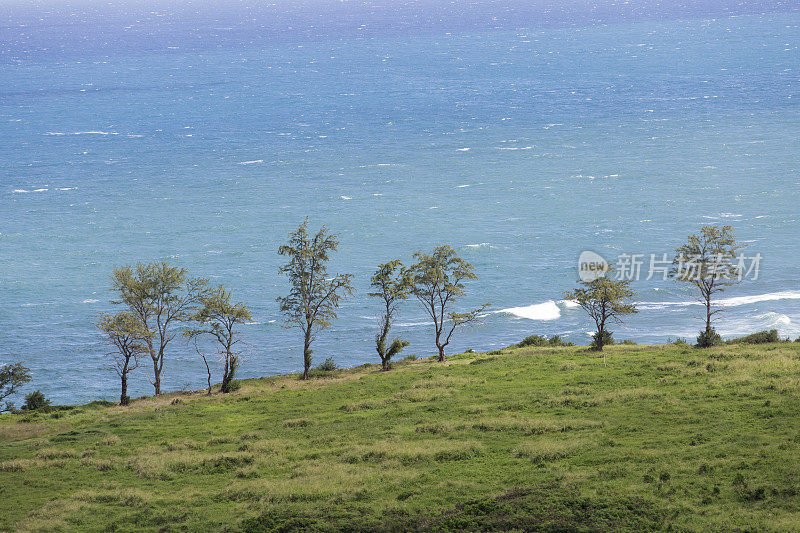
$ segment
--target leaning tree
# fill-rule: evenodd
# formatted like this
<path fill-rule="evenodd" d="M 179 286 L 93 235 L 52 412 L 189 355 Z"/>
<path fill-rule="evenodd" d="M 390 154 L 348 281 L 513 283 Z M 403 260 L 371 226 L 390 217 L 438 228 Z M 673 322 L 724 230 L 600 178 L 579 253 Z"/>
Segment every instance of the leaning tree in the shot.
<path fill-rule="evenodd" d="M 487 303 L 480 307 L 463 312 L 452 311 L 453 306 L 465 293 L 465 281 L 477 279 L 472 265 L 462 258 L 448 245 L 436 247 L 430 255 L 420 251 L 414 254 L 416 263 L 404 270 L 404 277 L 409 293 L 415 297 L 428 316 L 434 321 L 435 343 L 438 350 L 438 361 L 445 362 L 445 347 L 450 343 L 453 333 L 460 327 L 477 322 L 480 315 L 491 304 Z"/>
<path fill-rule="evenodd" d="M 178 325 L 189 320 L 196 310 L 200 296 L 205 292 L 208 280 L 200 278 L 190 278 L 186 269 L 171 266 L 165 262 L 155 262 L 147 265 L 139 264 L 134 268 L 129 266 L 115 268 L 111 277 L 113 291 L 117 292 L 118 298 L 114 303 L 121 304 L 140 321 L 147 334 L 144 340 L 153 366 L 153 377 L 151 381 L 157 395 L 161 394 L 165 355 L 168 345 L 179 333 Z"/>
<path fill-rule="evenodd" d="M 4 400 L 16 393 L 21 386 L 31 381 L 31 377 L 30 370 L 21 363 L 12 363 L 8 364 L 0 365 L 0 401 Z M 5 402 L 0 408 L 0 412 L 11 411 L 15 408 L 12 402 Z"/>
<path fill-rule="evenodd" d="M 107 355 L 113 360 L 111 366 L 120 378 L 121 384 L 120 405 L 124 406 L 129 404 L 129 397 L 127 393 L 128 385 L 128 376 L 139 366 L 139 357 L 147 355 L 148 351 L 146 340 L 151 334 L 146 330 L 137 316 L 132 313 L 123 311 L 115 315 L 101 314 L 96 325 L 108 343 L 115 349 Z"/>
<path fill-rule="evenodd" d="M 199 327 L 187 330 L 183 333 L 186 337 L 196 339 L 201 336 L 208 336 L 216 343 L 223 365 L 223 373 L 220 389 L 223 394 L 231 391 L 231 386 L 240 363 L 241 356 L 237 346 L 241 341 L 237 328 L 241 325 L 251 321 L 252 317 L 246 306 L 242 303 L 232 303 L 231 293 L 221 285 L 206 292 L 199 297 L 200 309 L 190 318 L 198 323 Z M 197 349 L 205 364 L 208 375 L 208 393 L 211 394 L 211 371 L 207 357 L 204 353 Z"/>

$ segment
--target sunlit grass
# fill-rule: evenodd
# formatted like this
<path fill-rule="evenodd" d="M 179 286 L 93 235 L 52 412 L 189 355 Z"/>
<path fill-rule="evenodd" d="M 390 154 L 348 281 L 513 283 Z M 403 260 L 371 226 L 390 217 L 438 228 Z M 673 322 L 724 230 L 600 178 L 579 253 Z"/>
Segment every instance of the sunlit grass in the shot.
<path fill-rule="evenodd" d="M 442 365 L 428 360 L 399 363 L 392 372 L 380 372 L 375 365 L 337 371 L 324 378 L 301 383 L 294 375 L 243 381 L 240 390 L 227 396 L 177 393 L 136 401 L 128 408 L 88 405 L 51 413 L 0 416 L 0 528 L 25 531 L 122 530 L 268 530 L 272 528 L 373 530 L 550 528 L 729 530 L 795 530 L 800 528 L 800 397 L 800 343 L 753 346 L 725 346 L 704 351 L 678 346 L 608 348 L 606 360 L 582 348 L 523 348 L 490 354 L 462 354 Z"/>

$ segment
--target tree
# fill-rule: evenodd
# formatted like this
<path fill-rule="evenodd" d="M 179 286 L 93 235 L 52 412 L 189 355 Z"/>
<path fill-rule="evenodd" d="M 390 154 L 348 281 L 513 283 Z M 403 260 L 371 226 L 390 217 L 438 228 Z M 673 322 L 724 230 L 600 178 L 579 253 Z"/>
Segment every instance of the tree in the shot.
<path fill-rule="evenodd" d="M 630 288 L 631 280 L 616 280 L 606 276 L 601 276 L 591 281 L 581 281 L 582 286 L 564 293 L 565 298 L 577 302 L 595 322 L 596 332 L 593 337 L 592 350 L 601 351 L 610 338 L 611 334 L 606 328 L 609 322 L 622 323 L 622 316 L 637 312 L 635 306 L 631 301 L 636 292 Z M 613 273 L 613 268 L 609 268 L 607 274 Z"/>
<path fill-rule="evenodd" d="M 716 294 L 724 292 L 726 288 L 741 281 L 741 267 L 738 261 L 738 252 L 745 247 L 736 242 L 733 226 L 702 226 L 699 234 L 689 235 L 686 243 L 676 248 L 677 256 L 674 261 L 671 275 L 677 281 L 692 284 L 698 291 L 698 300 L 705 306 L 706 316 L 705 329 L 698 338 L 698 346 L 707 347 L 717 343 L 721 340 L 712 327 L 713 316 L 722 310 L 713 308 L 713 300 Z"/>
<path fill-rule="evenodd" d="M 113 303 L 124 304 L 130 313 L 136 316 L 147 333 L 144 340 L 153 365 L 153 377 L 150 381 L 154 385 L 155 395 L 161 394 L 161 389 L 166 348 L 178 333 L 177 326 L 190 318 L 195 311 L 200 297 L 206 289 L 207 280 L 199 278 L 189 278 L 186 269 L 171 266 L 164 262 L 155 262 L 147 265 L 139 264 L 134 268 L 127 266 L 114 269 L 112 279 L 113 290 L 119 294 L 119 300 Z"/>
<path fill-rule="evenodd" d="M 402 261 L 394 260 L 380 265 L 371 279 L 371 286 L 376 288 L 376 292 L 368 293 L 369 296 L 378 297 L 383 300 L 384 312 L 380 319 L 380 329 L 375 338 L 376 342 L 376 348 L 381 360 L 382 370 L 387 371 L 391 369 L 391 359 L 410 343 L 395 338 L 387 350 L 386 343 L 393 320 L 396 315 L 398 302 L 408 298 L 408 288 L 402 276 Z"/>
<path fill-rule="evenodd" d="M 129 404 L 129 398 L 127 393 L 128 375 L 139 366 L 139 357 L 149 354 L 145 339 L 151 334 L 143 326 L 140 320 L 132 313 L 123 311 L 115 315 L 101 314 L 96 325 L 102 332 L 107 342 L 114 347 L 115 351 L 108 354 L 113 360 L 112 367 L 121 379 L 121 386 L 120 405 L 124 406 Z"/>
<path fill-rule="evenodd" d="M 46 398 L 44 394 L 39 390 L 30 393 L 25 396 L 25 401 L 22 410 L 33 411 L 46 408 L 50 406 L 50 400 Z"/>
<path fill-rule="evenodd" d="M 296 230 L 289 235 L 289 243 L 279 248 L 279 255 L 289 257 L 289 262 L 280 268 L 280 272 L 288 276 L 291 284 L 291 290 L 287 296 L 277 298 L 281 311 L 285 314 L 287 327 L 300 327 L 304 336 L 304 368 L 302 379 L 308 379 L 311 362 L 311 344 L 319 331 L 328 327 L 337 316 L 337 310 L 341 300 L 353 294 L 354 290 L 351 285 L 352 274 L 338 274 L 329 279 L 327 275 L 327 264 L 330 252 L 336 251 L 339 243 L 338 234 L 329 234 L 327 227 L 323 226 L 317 234 L 311 237 L 308 232 L 308 218 Z"/>
<path fill-rule="evenodd" d="M 240 343 L 238 336 L 237 326 L 252 320 L 251 314 L 245 305 L 241 303 L 231 304 L 231 293 L 221 285 L 199 296 L 200 309 L 190 318 L 199 323 L 200 327 L 186 331 L 184 335 L 190 338 L 196 338 L 201 335 L 207 335 L 213 338 L 219 347 L 218 353 L 222 356 L 223 366 L 223 373 L 220 392 L 227 393 L 231 391 L 231 386 L 240 363 L 240 354 L 236 350 L 236 345 Z M 206 356 L 197 350 L 205 362 L 208 373 L 208 392 L 211 393 L 211 373 Z"/>
<path fill-rule="evenodd" d="M 7 398 L 16 393 L 21 386 L 31 381 L 31 377 L 30 370 L 21 363 L 8 364 L 0 365 L 0 401 L 4 401 Z M 12 402 L 5 402 L 4 406 L 0 406 L 0 412 L 11 411 L 14 407 Z"/>
<path fill-rule="evenodd" d="M 404 271 L 404 277 L 409 293 L 414 296 L 434 323 L 435 341 L 439 356 L 438 361 L 445 361 L 445 347 L 449 344 L 454 331 L 461 326 L 477 322 L 479 315 L 491 304 L 487 303 L 479 308 L 461 313 L 450 311 L 452 305 L 465 294 L 464 281 L 477 279 L 472 265 L 463 259 L 447 244 L 434 249 L 430 255 L 419 252 L 414 254 L 416 263 Z"/>

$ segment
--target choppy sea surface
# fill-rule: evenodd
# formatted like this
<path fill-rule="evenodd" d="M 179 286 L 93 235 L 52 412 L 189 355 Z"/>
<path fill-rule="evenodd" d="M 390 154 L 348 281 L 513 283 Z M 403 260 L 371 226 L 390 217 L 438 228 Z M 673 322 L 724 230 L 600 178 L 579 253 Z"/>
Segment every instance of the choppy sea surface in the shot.
<path fill-rule="evenodd" d="M 342 238 L 330 270 L 354 273 L 358 294 L 342 306 L 338 321 L 314 343 L 316 362 L 332 356 L 341 367 L 377 361 L 373 341 L 380 305 L 367 296 L 369 277 L 379 263 L 448 242 L 476 267 L 479 280 L 470 283 L 462 307 L 493 303 L 481 326 L 456 334 L 448 352 L 495 349 L 536 333 L 588 344 L 591 324 L 582 311 L 563 302 L 563 291 L 575 286 L 577 258 L 586 249 L 612 259 L 622 253 L 670 253 L 703 224 L 732 223 L 739 238 L 763 256 L 759 277 L 727 290 L 717 329 L 728 336 L 772 328 L 792 338 L 800 335 L 800 143 L 800 14 L 770 13 L 731 17 L 629 22 L 566 28 L 417 32 L 284 41 L 203 48 L 161 46 L 143 51 L 21 54 L 13 50 L 0 56 L 0 362 L 23 361 L 33 372 L 35 387 L 60 404 L 117 396 L 117 379 L 103 358 L 107 351 L 93 326 L 98 313 L 112 311 L 109 275 L 114 266 L 163 259 L 224 284 L 252 310 L 254 321 L 241 330 L 247 344 L 242 378 L 295 371 L 301 368 L 301 334 L 284 328 L 275 298 L 287 292 L 288 281 L 278 275 L 278 247 L 307 215 L 313 228 L 326 224 Z M 702 326 L 702 313 L 686 286 L 653 278 L 637 282 L 641 312 L 613 330 L 616 338 L 656 344 L 678 337 L 694 338 Z M 165 388 L 202 388 L 205 369 L 191 347 L 176 339 L 167 355 Z M 431 324 L 411 300 L 404 305 L 395 332 L 411 342 L 405 353 L 433 355 Z M 152 392 L 142 366 L 131 389 L 134 396 Z"/>

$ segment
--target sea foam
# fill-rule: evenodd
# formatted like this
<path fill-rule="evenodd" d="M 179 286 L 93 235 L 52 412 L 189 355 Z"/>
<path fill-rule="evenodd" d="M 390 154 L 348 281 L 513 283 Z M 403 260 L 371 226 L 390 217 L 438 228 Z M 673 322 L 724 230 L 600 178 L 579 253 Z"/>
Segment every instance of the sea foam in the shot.
<path fill-rule="evenodd" d="M 552 300 L 543 303 L 520 307 L 513 307 L 495 311 L 495 313 L 510 314 L 518 318 L 543 321 L 555 320 L 561 317 L 561 311 L 556 302 Z"/>

